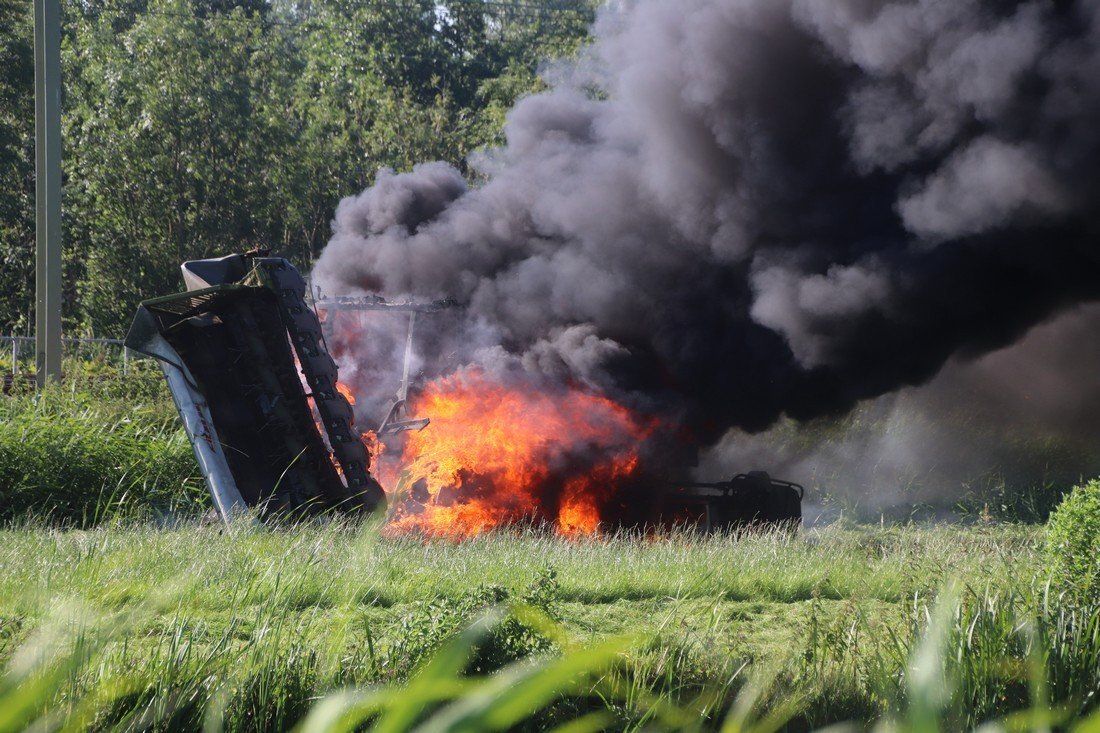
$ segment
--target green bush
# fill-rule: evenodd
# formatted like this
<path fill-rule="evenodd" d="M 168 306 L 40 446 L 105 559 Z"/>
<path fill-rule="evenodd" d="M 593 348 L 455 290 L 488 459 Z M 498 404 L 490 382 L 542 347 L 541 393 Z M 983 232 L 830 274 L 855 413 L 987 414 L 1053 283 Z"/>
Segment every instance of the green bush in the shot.
<path fill-rule="evenodd" d="M 62 524 L 86 526 L 122 516 L 160 516 L 179 511 L 194 511 L 203 505 L 205 494 L 193 453 L 176 417 L 157 400 L 143 401 L 133 396 L 109 395 L 105 391 L 56 388 L 44 392 L 4 398 L 0 410 L 0 522 L 29 516 L 43 517 Z"/>
<path fill-rule="evenodd" d="M 1100 604 L 1100 480 L 1093 480 L 1074 489 L 1050 517 L 1046 550 L 1052 573 L 1052 587 L 1070 602 L 1082 606 Z"/>

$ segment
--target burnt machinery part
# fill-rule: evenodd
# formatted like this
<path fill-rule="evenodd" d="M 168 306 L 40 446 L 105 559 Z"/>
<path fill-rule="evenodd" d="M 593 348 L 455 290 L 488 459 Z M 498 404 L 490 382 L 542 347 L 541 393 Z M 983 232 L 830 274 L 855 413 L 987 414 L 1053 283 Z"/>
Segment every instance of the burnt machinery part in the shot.
<path fill-rule="evenodd" d="M 804 488 L 798 484 L 773 478 L 765 471 L 750 471 L 721 482 L 683 482 L 674 484 L 664 493 L 658 507 L 657 524 L 689 526 L 709 531 L 768 526 L 795 528 L 802 523 L 801 503 L 804 496 Z"/>
<path fill-rule="evenodd" d="M 430 418 L 413 419 L 408 413 L 407 398 L 412 347 L 417 314 L 430 314 L 458 306 L 454 299 L 442 299 L 429 302 L 401 301 L 391 301 L 375 294 L 362 297 L 337 296 L 331 298 L 322 296 L 318 286 L 314 300 L 314 306 L 317 312 L 326 314 L 321 326 L 326 339 L 334 335 L 336 321 L 339 313 L 345 311 L 357 312 L 372 311 L 408 314 L 408 328 L 401 381 L 381 423 L 374 433 L 380 437 L 402 432 L 423 430 L 430 422 Z"/>
<path fill-rule="evenodd" d="M 306 379 L 336 460 L 341 466 L 349 494 L 346 498 L 356 508 L 372 509 L 385 499 L 380 485 L 368 474 L 369 456 L 354 423 L 353 410 L 347 399 L 336 387 L 338 376 L 337 366 L 327 350 L 321 331 L 321 325 L 315 313 L 305 302 L 306 284 L 296 269 L 286 259 L 265 258 L 257 260 L 256 269 L 265 285 L 278 293 L 280 311 L 303 373 Z"/>
<path fill-rule="evenodd" d="M 369 473 L 369 456 L 354 425 L 351 406 L 336 388 L 337 369 L 323 342 L 320 322 L 305 301 L 305 281 L 285 259 L 234 255 L 224 258 L 186 262 L 182 268 L 189 292 L 142 302 L 126 340 L 128 348 L 158 358 L 217 509 L 226 520 L 249 508 L 281 515 L 334 510 L 353 513 L 369 511 L 384 504 L 384 492 Z M 308 398 L 312 398 L 321 426 L 319 431 Z"/>

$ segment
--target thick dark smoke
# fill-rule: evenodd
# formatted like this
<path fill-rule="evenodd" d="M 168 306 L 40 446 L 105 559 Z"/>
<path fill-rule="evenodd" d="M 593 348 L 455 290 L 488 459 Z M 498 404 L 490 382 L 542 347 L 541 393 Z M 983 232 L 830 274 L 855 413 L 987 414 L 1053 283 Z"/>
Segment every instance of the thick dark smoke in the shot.
<path fill-rule="evenodd" d="M 703 477 L 725 477 L 752 467 L 764 467 L 780 476 L 795 478 L 811 489 L 806 508 L 807 521 L 833 518 L 843 512 L 868 519 L 887 514 L 895 518 L 910 515 L 915 501 L 924 503 L 919 512 L 954 512 L 959 501 L 975 512 L 985 504 L 1000 515 L 1033 518 L 1051 510 L 1065 488 L 1100 474 L 1100 378 L 1100 304 L 1072 309 L 1028 332 L 1019 342 L 970 361 L 954 357 L 932 381 L 864 402 L 843 419 L 818 419 L 799 423 L 785 419 L 765 431 L 751 435 L 735 428 L 704 454 L 697 473 Z M 832 504 L 819 505 L 822 495 Z"/>
<path fill-rule="evenodd" d="M 1100 293 L 1100 2 L 1043 0 L 642 0 L 605 9 L 595 27 L 596 42 L 581 62 L 551 69 L 552 90 L 523 99 L 508 116 L 506 146 L 474 161 L 487 183 L 469 189 L 456 168 L 428 163 L 404 175 L 382 170 L 373 187 L 339 205 L 333 237 L 316 266 L 313 277 L 329 293 L 458 299 L 462 312 L 435 319 L 418 351 L 428 378 L 470 363 L 586 385 L 682 422 L 700 442 L 712 442 L 732 426 L 759 431 L 785 415 L 798 420 L 848 410 L 858 401 L 928 381 L 951 359 L 978 355 L 1014 343 L 1032 326 Z M 394 359 L 402 334 L 388 327 L 369 348 Z"/>

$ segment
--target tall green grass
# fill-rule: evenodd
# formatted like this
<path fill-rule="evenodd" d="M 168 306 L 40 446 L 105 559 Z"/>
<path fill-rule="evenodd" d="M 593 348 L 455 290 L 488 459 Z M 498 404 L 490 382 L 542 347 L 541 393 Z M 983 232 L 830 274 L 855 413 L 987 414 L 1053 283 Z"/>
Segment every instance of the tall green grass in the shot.
<path fill-rule="evenodd" d="M 763 730 L 780 720 L 791 730 L 811 730 L 837 721 L 905 723 L 916 707 L 941 730 L 963 730 L 1040 704 L 1064 725 L 1096 709 L 1100 642 L 1096 609 L 1066 610 L 1046 588 L 1039 531 L 1017 527 L 870 528 L 737 538 L 678 536 L 658 541 L 630 535 L 573 543 L 533 533 L 498 534 L 459 544 L 380 540 L 371 529 L 335 523 L 276 530 L 182 526 L 162 530 L 146 525 L 67 531 L 32 525 L 0 532 L 0 659 L 20 660 L 61 608 L 86 609 L 59 625 L 81 640 L 79 664 L 68 665 L 65 641 L 40 659 L 39 676 L 61 664 L 65 672 L 32 712 L 68 718 L 88 712 L 92 728 L 282 730 L 310 719 L 309 730 L 327 730 L 325 721 L 385 721 L 390 705 L 404 704 L 403 725 L 432 723 L 427 729 L 477 730 L 498 700 L 550 668 L 557 681 L 527 703 L 515 702 L 506 724 L 537 731 L 568 723 L 618 730 L 718 729 L 731 714 L 742 730 Z M 487 616 L 494 617 L 443 677 L 418 686 L 419 677 L 468 626 Z M 935 673 L 949 691 L 928 702 L 926 685 L 914 693 L 914 665 L 929 634 L 935 635 Z M 574 655 L 600 648 L 592 666 Z"/>
<path fill-rule="evenodd" d="M 103 521 L 196 512 L 208 502 L 190 445 L 156 375 L 140 373 L 128 381 L 110 380 L 70 379 L 64 386 L 0 397 L 0 522 L 38 515 L 60 524 L 87 526 Z"/>
<path fill-rule="evenodd" d="M 1066 615 L 1048 605 L 1033 607 L 1028 599 L 947 589 L 931 602 L 916 601 L 904 620 L 909 628 L 865 647 L 857 639 L 870 629 L 867 618 L 855 618 L 843 633 L 816 635 L 802 651 L 803 664 L 784 669 L 743 663 L 696 689 L 669 686 L 638 662 L 647 649 L 662 648 L 660 637 L 643 630 L 593 641 L 575 637 L 536 607 L 506 599 L 486 607 L 471 606 L 474 617 L 436 641 L 432 649 L 392 680 L 356 678 L 354 672 L 370 665 L 373 649 L 349 653 L 342 642 L 311 648 L 302 629 L 278 613 L 262 613 L 248 636 L 232 624 L 213 635 L 175 615 L 142 652 L 131 649 L 153 606 L 98 617 L 81 606 L 67 606 L 13 653 L 0 687 L 0 733 L 27 729 L 208 730 L 390 731 L 591 730 L 711 730 L 738 731 L 813 730 L 838 721 L 896 731 L 1095 730 L 1100 718 L 1095 713 L 1099 613 L 1094 608 L 1085 624 L 1066 623 Z M 499 655 L 501 637 L 514 637 L 517 631 L 542 641 L 519 656 Z M 1089 649 L 1089 656 L 1064 655 L 1068 648 Z M 853 707 L 853 692 L 860 687 L 865 699 Z M 163 609 L 171 606 L 171 593 L 155 602 Z"/>

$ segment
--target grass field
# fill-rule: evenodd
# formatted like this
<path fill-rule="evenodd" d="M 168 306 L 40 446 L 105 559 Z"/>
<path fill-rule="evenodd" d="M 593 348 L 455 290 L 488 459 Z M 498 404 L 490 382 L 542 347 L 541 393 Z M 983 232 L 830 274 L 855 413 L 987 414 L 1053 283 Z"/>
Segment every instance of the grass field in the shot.
<path fill-rule="evenodd" d="M 706 694 L 710 710 L 726 708 L 747 680 L 766 681 L 761 706 L 771 709 L 791 701 L 794 730 L 844 720 L 868 721 L 906 709 L 905 670 L 941 590 L 954 580 L 943 636 L 945 669 L 958 691 L 939 714 L 959 728 L 1029 706 L 1036 678 L 1032 663 L 1040 653 L 1052 701 L 1067 702 L 1076 714 L 1093 705 L 1086 697 L 1097 685 L 1097 630 L 1059 629 L 1059 611 L 1044 607 L 1043 578 L 1036 547 L 1041 530 L 1021 526 L 822 529 L 799 536 L 620 538 L 570 542 L 529 533 L 501 534 L 459 544 L 380 540 L 370 528 L 335 526 L 235 532 L 189 524 L 170 528 L 138 524 L 84 531 L 23 525 L 0 533 L 0 647 L 9 656 L 60 608 L 83 608 L 94 617 L 128 619 L 89 665 L 76 672 L 55 705 L 65 706 L 120 678 L 134 689 L 99 712 L 102 725 L 153 706 L 167 710 L 164 727 L 189 728 L 216 702 L 229 730 L 285 729 L 302 717 L 319 696 L 344 686 L 403 681 L 446 640 L 490 609 L 521 603 L 557 620 L 568 637 L 585 645 L 620 636 L 624 646 L 610 674 L 626 692 L 603 700 L 586 695 L 559 702 L 529 724 L 534 727 L 590 709 L 612 707 L 616 727 L 629 728 L 646 719 L 646 690 L 689 710 Z M 513 618 L 492 634 L 476 660 L 481 672 L 554 649 L 554 636 Z M 1042 652 L 1039 636 L 1060 634 L 1062 647 L 1092 633 L 1089 653 L 1062 660 Z"/>
<path fill-rule="evenodd" d="M 9 668 L 0 681 L 0 732 L 19 729 L 46 713 L 41 729 L 282 730 L 314 715 L 302 730 L 353 730 L 348 705 L 381 730 L 455 730 L 572 725 L 568 730 L 715 729 L 732 713 L 730 730 L 813 730 L 838 721 L 894 721 L 895 730 L 964 730 L 994 718 L 1018 730 L 1061 728 L 1096 709 L 1100 695 L 1100 609 L 1072 609 L 1048 589 L 1041 524 L 987 522 L 895 525 L 840 523 L 791 535 L 615 537 L 570 541 L 518 529 L 459 543 L 380 539 L 375 527 L 335 523 L 265 528 L 203 525 L 204 490 L 161 384 L 154 378 L 69 384 L 65 389 L 5 398 L 0 404 L 0 659 Z M 1023 709 L 1030 717 L 1004 718 Z"/>

